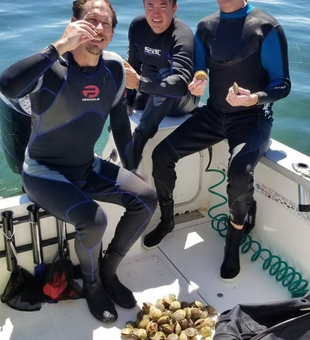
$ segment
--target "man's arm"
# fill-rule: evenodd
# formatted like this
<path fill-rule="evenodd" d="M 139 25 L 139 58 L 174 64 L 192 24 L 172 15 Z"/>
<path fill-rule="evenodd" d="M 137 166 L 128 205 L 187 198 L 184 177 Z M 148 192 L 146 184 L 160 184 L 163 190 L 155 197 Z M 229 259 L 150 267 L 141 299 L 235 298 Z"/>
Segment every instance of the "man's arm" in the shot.
<path fill-rule="evenodd" d="M 140 78 L 139 86 L 138 88 L 141 92 L 145 92 L 149 94 L 153 94 L 171 97 L 180 97 L 185 96 L 188 92 L 188 85 L 193 76 L 194 43 L 194 38 L 193 34 L 189 28 L 184 27 L 184 30 L 175 37 L 174 46 L 172 47 L 171 64 L 171 70 L 170 75 L 162 79 L 154 78 L 156 79 L 150 79 L 143 77 Z"/>
<path fill-rule="evenodd" d="M 138 55 L 138 50 L 134 43 L 134 40 L 132 36 L 133 32 L 133 23 L 132 23 L 129 29 L 128 34 L 128 43 L 127 60 L 128 62 L 135 71 L 139 74 L 140 74 L 141 62 Z"/>
<path fill-rule="evenodd" d="M 205 47 L 201 40 L 199 36 L 196 31 L 196 33 L 194 39 L 195 52 L 194 61 L 194 72 L 198 71 L 199 70 L 203 70 L 208 73 L 208 71 L 206 65 L 206 52 Z"/>
<path fill-rule="evenodd" d="M 201 70 L 203 70 L 207 73 L 209 72 L 208 71 L 206 67 L 206 53 L 205 48 L 198 35 L 196 31 L 196 33 L 194 39 L 195 52 L 194 65 L 194 72 Z M 188 88 L 192 95 L 199 97 L 204 96 L 207 85 L 207 80 L 197 80 L 194 77 L 188 87 Z"/>
<path fill-rule="evenodd" d="M 134 70 L 138 77 L 139 77 L 140 73 L 141 61 L 139 60 L 137 47 L 135 45 L 133 41 L 134 41 L 132 35 L 133 27 L 133 23 L 131 23 L 128 33 L 128 43 L 127 60 L 128 62 Z M 129 107 L 133 107 L 134 99 L 135 101 L 136 92 L 136 88 L 138 84 L 138 80 L 136 86 L 131 86 L 131 81 L 132 81 L 131 77 L 135 78 L 135 74 L 133 74 L 126 69 L 126 85 L 128 89 L 127 92 L 127 104 Z"/>
<path fill-rule="evenodd" d="M 74 50 L 76 47 L 85 42 L 93 39 L 95 26 L 92 24 L 83 20 L 77 20 L 79 21 L 72 22 L 67 26 L 61 38 L 59 39 L 53 44 L 45 48 L 42 52 L 29 57 L 14 64 L 3 72 L 0 77 L 0 90 L 7 98 L 18 98 L 22 97 L 36 89 L 36 86 L 39 79 L 54 63 L 59 57 L 61 55 L 70 50 Z"/>
<path fill-rule="evenodd" d="M 33 91 L 36 87 L 39 79 L 54 63 L 59 57 L 59 54 L 56 48 L 52 45 L 47 47 L 40 53 L 33 55 L 15 63 L 3 72 L 0 77 L 0 90 L 6 97 L 11 98 L 20 98 Z"/>
<path fill-rule="evenodd" d="M 127 113 L 126 106 L 126 99 L 124 96 L 124 89 L 123 91 L 123 95 L 117 104 L 117 105 L 112 108 L 110 112 L 110 124 L 116 146 L 123 166 L 125 168 L 128 170 L 134 170 L 132 148 L 132 137 L 130 123 Z"/>
<path fill-rule="evenodd" d="M 171 53 L 170 58 L 171 66 L 169 71 L 169 75 L 164 75 L 163 79 L 157 78 L 152 79 L 145 77 L 139 77 L 138 86 L 138 90 L 146 93 L 169 97 L 180 97 L 185 96 L 188 92 L 187 87 L 192 78 L 193 74 L 194 44 L 194 37 L 192 32 L 188 26 L 184 25 L 173 34 L 173 46 L 171 46 Z"/>
<path fill-rule="evenodd" d="M 234 106 L 247 106 L 262 105 L 274 102 L 285 97 L 289 94 L 291 87 L 288 62 L 287 41 L 282 27 L 279 25 L 272 30 L 264 40 L 262 44 L 261 55 L 261 61 L 263 66 L 269 75 L 269 84 L 264 90 L 254 93 L 252 93 L 248 90 L 239 87 L 239 95 L 236 95 L 232 87 L 228 90 L 228 94 L 226 98 L 227 102 Z"/>
<path fill-rule="evenodd" d="M 291 87 L 289 72 L 288 60 L 287 41 L 282 27 L 279 25 L 272 30 L 262 43 L 261 58 L 263 66 L 269 75 L 270 82 L 266 89 L 256 93 L 258 96 L 258 104 L 264 104 L 276 101 L 287 96 L 289 94 Z"/>

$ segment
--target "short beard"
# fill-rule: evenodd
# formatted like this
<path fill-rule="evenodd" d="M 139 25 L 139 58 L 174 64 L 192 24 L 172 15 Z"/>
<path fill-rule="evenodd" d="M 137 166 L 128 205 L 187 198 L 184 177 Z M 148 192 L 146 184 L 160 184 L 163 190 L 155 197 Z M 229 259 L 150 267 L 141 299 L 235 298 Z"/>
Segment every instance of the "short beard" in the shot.
<path fill-rule="evenodd" d="M 98 56 L 99 55 L 104 51 L 97 48 L 98 47 L 86 46 L 86 49 L 88 53 Z"/>

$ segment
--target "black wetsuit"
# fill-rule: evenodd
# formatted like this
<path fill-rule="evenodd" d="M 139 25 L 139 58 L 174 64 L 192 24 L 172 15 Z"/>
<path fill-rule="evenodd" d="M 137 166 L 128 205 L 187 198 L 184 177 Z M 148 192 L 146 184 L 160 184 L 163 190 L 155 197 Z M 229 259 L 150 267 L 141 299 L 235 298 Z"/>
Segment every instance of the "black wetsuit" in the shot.
<path fill-rule="evenodd" d="M 154 33 L 146 20 L 145 15 L 141 15 L 133 20 L 130 26 L 128 35 L 129 43 L 128 55 L 127 59 L 130 64 L 141 77 L 138 92 L 134 91 L 128 91 L 127 100 L 127 104 L 135 109 L 145 109 L 137 129 L 144 138 L 152 138 L 158 130 L 158 126 L 162 120 L 166 115 L 175 116 L 181 116 L 194 110 L 198 103 L 197 97 L 191 95 L 188 90 L 188 85 L 193 76 L 194 46 L 194 36 L 190 28 L 184 23 L 177 18 L 174 18 L 170 26 L 165 32 L 158 34 Z"/>
<path fill-rule="evenodd" d="M 77 232 L 75 243 L 76 251 L 81 264 L 82 272 L 86 275 L 93 275 L 97 268 L 102 238 L 108 223 L 105 212 L 94 200 L 112 203 L 123 206 L 127 209 L 118 224 L 110 246 L 121 255 L 125 254 L 145 229 L 156 207 L 156 193 L 136 176 L 127 170 L 133 170 L 130 125 L 126 110 L 124 69 L 121 58 L 114 53 L 104 51 L 96 67 L 79 67 L 70 53 L 60 56 L 54 46 L 50 45 L 41 52 L 16 63 L 2 73 L 0 80 L 0 91 L 9 98 L 19 98 L 29 94 L 31 102 L 32 116 L 32 131 L 25 157 L 23 169 L 23 182 L 25 190 L 31 200 L 58 218 L 73 224 Z M 109 114 L 111 127 L 121 160 L 126 169 L 104 160 L 94 155 L 94 146 L 100 135 Z"/>
<path fill-rule="evenodd" d="M 288 95 L 290 88 L 286 39 L 282 28 L 274 18 L 248 4 L 243 9 L 229 14 L 218 12 L 203 19 L 199 22 L 195 38 L 195 70 L 204 69 L 209 71 L 209 98 L 206 105 L 201 108 L 162 142 L 158 145 L 153 154 L 153 174 L 160 204 L 171 204 L 176 177 L 174 166 L 179 159 L 209 147 L 223 140 L 228 139 L 230 158 L 229 162 L 227 191 L 229 200 L 230 220 L 242 226 L 253 197 L 253 173 L 256 165 L 263 154 L 267 151 L 272 123 L 272 103 Z M 225 101 L 229 89 L 235 81 L 241 87 L 259 95 L 258 103 L 254 106 L 248 107 L 234 107 Z"/>

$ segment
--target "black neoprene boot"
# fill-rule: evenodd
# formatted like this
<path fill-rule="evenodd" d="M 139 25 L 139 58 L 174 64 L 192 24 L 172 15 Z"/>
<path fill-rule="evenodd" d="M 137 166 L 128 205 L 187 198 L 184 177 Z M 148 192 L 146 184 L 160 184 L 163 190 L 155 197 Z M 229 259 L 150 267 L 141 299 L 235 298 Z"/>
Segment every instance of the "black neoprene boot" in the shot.
<path fill-rule="evenodd" d="M 104 290 L 99 274 L 98 269 L 93 278 L 83 275 L 83 289 L 88 306 L 91 313 L 94 317 L 100 321 L 105 322 L 112 322 L 118 319 L 118 315 L 114 305 L 106 291 Z"/>
<path fill-rule="evenodd" d="M 221 279 L 226 282 L 232 282 L 236 280 L 240 272 L 240 265 L 239 248 L 243 234 L 243 230 L 241 229 L 239 230 L 235 228 L 229 223 L 228 231 L 226 237 L 226 243 L 224 251 L 224 259 L 220 271 Z"/>
<path fill-rule="evenodd" d="M 170 205 L 162 205 L 160 206 L 161 212 L 161 221 L 154 230 L 147 234 L 144 239 L 143 244 L 144 248 L 148 249 L 152 249 L 158 246 L 164 237 L 173 230 L 175 226 L 174 219 L 174 211 L 173 204 L 168 204 Z"/>
<path fill-rule="evenodd" d="M 140 132 L 136 129 L 135 130 L 133 133 L 133 138 L 132 142 L 133 146 L 133 154 L 134 164 L 134 168 L 137 169 L 140 162 L 142 158 L 142 154 L 145 146 L 149 138 L 143 137 Z"/>
<path fill-rule="evenodd" d="M 126 308 L 133 308 L 137 302 L 132 292 L 120 282 L 116 273 L 118 267 L 124 256 L 120 255 L 114 250 L 108 248 L 108 249 L 105 253 L 103 258 L 99 260 L 100 266 L 100 275 L 102 282 L 103 286 L 109 294 L 112 300 L 120 306 Z"/>

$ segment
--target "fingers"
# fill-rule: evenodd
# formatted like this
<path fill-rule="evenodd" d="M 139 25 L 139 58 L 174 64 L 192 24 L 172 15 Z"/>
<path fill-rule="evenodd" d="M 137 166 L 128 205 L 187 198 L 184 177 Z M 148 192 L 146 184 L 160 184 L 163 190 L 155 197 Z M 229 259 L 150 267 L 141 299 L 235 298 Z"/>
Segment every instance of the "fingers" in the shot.
<path fill-rule="evenodd" d="M 81 38 L 79 39 L 84 41 L 87 40 L 91 40 L 95 38 L 98 34 L 94 25 L 86 21 L 82 20 L 79 20 L 72 23 L 73 28 L 72 31 L 72 33 L 73 37 L 75 35 Z"/>
<path fill-rule="evenodd" d="M 232 106 L 240 106 L 239 102 L 238 101 L 238 97 L 239 97 L 234 91 L 232 87 L 230 89 L 229 87 L 228 93 L 226 97 L 226 101 Z"/>
<path fill-rule="evenodd" d="M 189 83 L 188 88 L 192 95 L 198 96 L 202 96 L 204 95 L 207 84 L 207 81 L 205 80 L 198 80 L 194 78 L 190 84 Z"/>
<path fill-rule="evenodd" d="M 123 59 L 123 63 L 126 70 L 127 68 L 130 69 L 134 70 L 132 67 L 127 61 Z"/>
<path fill-rule="evenodd" d="M 239 94 L 244 95 L 250 96 L 249 95 L 251 94 L 249 90 L 239 87 Z"/>
<path fill-rule="evenodd" d="M 136 77 L 137 73 L 130 65 L 130 68 L 126 67 L 125 66 L 125 70 L 126 76 L 130 77 L 133 76 L 131 77 Z"/>
<path fill-rule="evenodd" d="M 240 87 L 238 87 L 238 94 L 234 93 L 236 92 L 233 86 L 228 89 L 228 93 L 226 99 L 227 102 L 232 106 L 252 106 L 256 104 L 257 102 L 257 95 L 253 94 L 248 90 Z"/>
<path fill-rule="evenodd" d="M 140 77 L 139 76 L 136 71 L 132 68 L 127 68 L 126 66 L 125 70 L 126 76 L 126 87 L 129 89 L 136 89 L 138 85 Z"/>
<path fill-rule="evenodd" d="M 62 37 L 58 41 L 62 48 L 67 50 L 72 50 L 79 46 L 81 43 L 92 40 L 98 35 L 94 25 L 86 21 L 82 20 L 78 20 L 70 23 L 66 28 L 64 32 Z"/>

